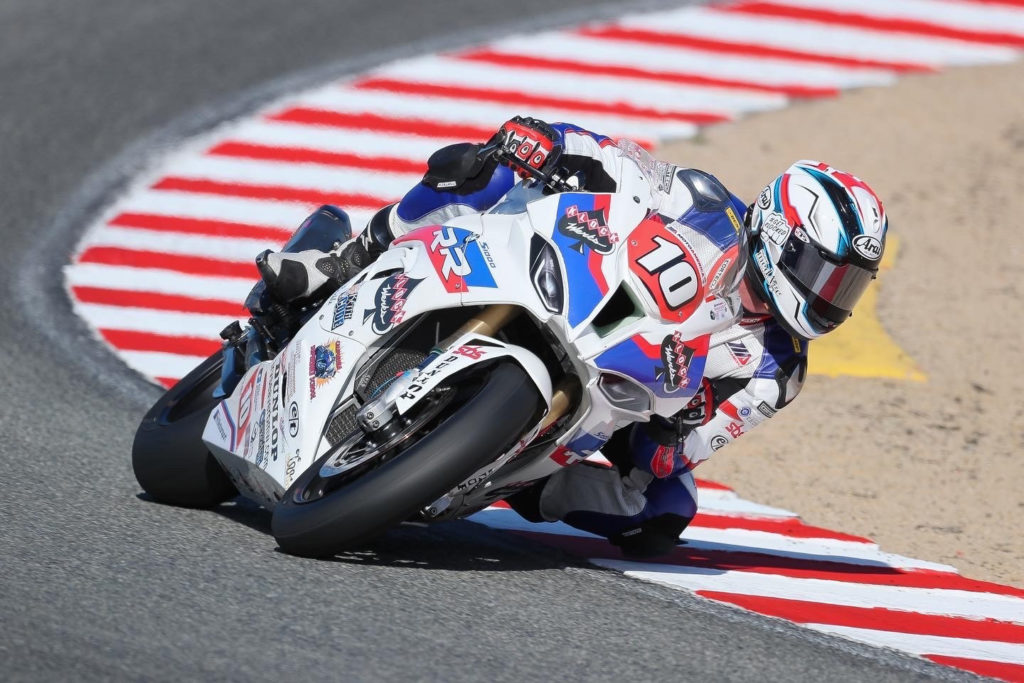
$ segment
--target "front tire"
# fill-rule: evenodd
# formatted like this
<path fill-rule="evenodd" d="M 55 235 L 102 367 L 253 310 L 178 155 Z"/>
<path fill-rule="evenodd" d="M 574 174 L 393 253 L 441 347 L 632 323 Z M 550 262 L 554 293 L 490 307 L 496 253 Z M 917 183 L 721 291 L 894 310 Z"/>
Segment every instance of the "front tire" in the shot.
<path fill-rule="evenodd" d="M 143 489 L 157 501 L 178 506 L 201 508 L 211 507 L 236 496 L 238 492 L 216 460 L 210 453 L 201 438 L 211 411 L 221 401 L 211 395 L 220 382 L 222 352 L 217 352 L 198 366 L 165 393 L 146 414 L 137 431 L 133 445 L 132 462 L 136 479 Z"/>
<path fill-rule="evenodd" d="M 324 455 L 297 478 L 274 510 L 271 529 L 282 551 L 292 554 L 310 557 L 329 556 L 373 537 L 409 518 L 506 450 L 534 423 L 542 406 L 539 394 L 525 371 L 514 363 L 503 361 L 492 367 L 478 391 L 453 408 L 447 418 L 412 445 L 391 459 L 313 500 L 302 501 L 320 476 L 321 468 L 331 454 Z"/>

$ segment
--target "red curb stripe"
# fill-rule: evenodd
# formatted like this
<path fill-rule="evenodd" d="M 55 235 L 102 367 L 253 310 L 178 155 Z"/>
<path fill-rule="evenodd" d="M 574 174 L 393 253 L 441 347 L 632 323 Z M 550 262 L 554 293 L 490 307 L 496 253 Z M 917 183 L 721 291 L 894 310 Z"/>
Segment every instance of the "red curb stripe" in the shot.
<path fill-rule="evenodd" d="M 696 478 L 695 480 L 698 487 L 706 489 L 718 490 L 722 491 L 733 492 L 731 487 L 713 481 Z"/>
<path fill-rule="evenodd" d="M 169 389 L 175 385 L 179 380 L 181 378 L 160 377 L 156 377 L 155 380 L 167 389 Z"/>
<path fill-rule="evenodd" d="M 419 95 L 434 95 L 474 101 L 484 101 L 528 107 L 533 106 L 563 109 L 567 111 L 610 114 L 620 116 L 658 120 L 667 119 L 701 125 L 717 123 L 729 120 L 727 115 L 705 112 L 662 110 L 637 106 L 621 102 L 605 102 L 581 100 L 577 98 L 540 95 L 513 90 L 481 88 L 384 78 L 368 78 L 355 83 L 355 88 Z"/>
<path fill-rule="evenodd" d="M 1000 679 L 1007 681 L 1024 681 L 1024 665 L 1010 663 L 940 655 L 927 654 L 922 656 L 936 663 L 969 671 L 983 676 Z"/>
<path fill-rule="evenodd" d="M 698 512 L 690 526 L 725 530 L 732 529 L 774 533 L 793 538 L 823 539 L 864 543 L 874 543 L 870 539 L 814 526 L 805 524 L 797 518 L 785 518 L 779 519 L 743 517 L 713 514 Z"/>
<path fill-rule="evenodd" d="M 969 579 L 954 573 L 915 569 L 904 569 L 882 565 L 843 563 L 839 555 L 832 561 L 805 559 L 748 551 L 735 552 L 692 548 L 680 545 L 668 556 L 654 560 L 655 564 L 708 569 L 719 571 L 736 571 L 783 576 L 802 579 L 817 579 L 851 583 L 904 587 L 958 590 L 1024 597 L 1024 590 L 988 582 Z M 567 536 L 536 531 L 514 531 L 584 557 L 620 560 L 625 559 L 616 548 L 603 539 Z"/>
<path fill-rule="evenodd" d="M 405 134 L 422 137 L 482 141 L 489 139 L 497 128 L 487 128 L 468 124 L 448 123 L 416 118 L 390 117 L 367 113 L 350 113 L 298 107 L 268 117 L 269 120 L 310 125 L 379 132 Z"/>
<path fill-rule="evenodd" d="M 1024 0 L 958 0 L 961 2 L 968 4 L 995 5 L 1003 5 L 1009 7 L 1020 7 L 1024 8 Z"/>
<path fill-rule="evenodd" d="M 875 16 L 851 12 L 844 12 L 824 9 L 783 5 L 767 2 L 751 2 L 721 8 L 721 11 L 810 21 L 878 31 L 910 34 L 980 43 L 1024 47 L 1024 36 L 998 32 L 954 28 L 949 26 L 918 20 Z"/>
<path fill-rule="evenodd" d="M 1003 5 L 1009 7 L 1015 7 L 1024 8 L 1024 0 L 959 0 L 959 1 L 970 4 L 997 5 Z"/>
<path fill-rule="evenodd" d="M 347 153 L 333 152 L 301 147 L 285 147 L 228 141 L 212 147 L 207 153 L 211 155 L 297 163 L 308 163 L 344 167 L 358 168 L 367 170 L 396 173 L 406 173 L 420 175 L 426 171 L 426 163 L 393 157 L 372 157 Z"/>
<path fill-rule="evenodd" d="M 73 286 L 72 292 L 79 302 L 90 304 L 96 304 L 157 310 L 230 316 L 234 318 L 244 318 L 250 314 L 238 302 L 214 299 L 204 299 L 193 297 L 152 292 L 84 286 Z"/>
<path fill-rule="evenodd" d="M 851 68 L 865 68 L 889 70 L 899 72 L 932 72 L 937 70 L 932 66 L 916 63 L 882 61 L 863 58 L 835 56 L 813 52 L 804 52 L 782 48 L 711 39 L 676 33 L 670 33 L 613 26 L 583 28 L 576 31 L 577 34 L 590 37 L 694 49 L 761 58 L 770 58 L 826 64 Z"/>
<path fill-rule="evenodd" d="M 504 65 L 513 65 L 520 68 L 549 69 L 563 72 L 595 74 L 677 84 L 695 85 L 784 95 L 794 97 L 813 97 L 836 96 L 839 92 L 838 88 L 807 86 L 795 84 L 774 85 L 757 82 L 704 76 L 697 73 L 658 71 L 636 67 L 621 66 L 563 59 L 551 59 L 526 55 L 505 53 L 490 49 L 482 49 L 452 56 L 457 59 Z"/>
<path fill-rule="evenodd" d="M 414 135 L 423 137 L 448 139 L 462 141 L 487 141 L 494 133 L 501 122 L 496 122 L 494 127 L 485 128 L 462 124 L 448 124 L 418 119 L 387 117 L 368 114 L 351 115 L 339 112 L 301 108 L 297 108 L 267 118 L 274 120 L 304 124 L 337 127 L 341 128 Z M 653 141 L 629 137 L 646 149 L 651 150 L 656 146 Z"/>
<path fill-rule="evenodd" d="M 113 226 L 144 229 L 156 231 L 206 235 L 220 237 L 228 237 L 254 239 L 262 239 L 286 241 L 292 234 L 292 230 L 288 229 L 231 222 L 142 213 L 126 212 L 116 216 L 107 223 Z"/>
<path fill-rule="evenodd" d="M 121 350 L 136 351 L 153 351 L 205 357 L 210 355 L 221 348 L 221 344 L 215 340 L 205 338 L 182 336 L 181 337 L 134 331 L 107 329 L 99 329 L 102 336 L 112 345 Z"/>
<path fill-rule="evenodd" d="M 697 590 L 697 594 L 710 599 L 735 605 L 762 614 L 805 624 L 820 624 L 942 637 L 975 639 L 1019 644 L 1024 643 L 1024 625 L 987 619 L 977 620 L 961 617 L 926 614 L 882 608 L 856 607 L 815 602 L 756 596 L 709 590 Z"/>
<path fill-rule="evenodd" d="M 218 181 L 170 176 L 164 178 L 153 185 L 153 189 L 181 191 L 202 194 L 212 194 L 277 201 L 299 202 L 312 205 L 331 204 L 352 208 L 375 210 L 399 198 L 388 199 L 361 194 L 327 191 L 308 188 L 298 188 L 282 186 Z"/>
<path fill-rule="evenodd" d="M 91 247 L 81 254 L 78 261 L 82 263 L 95 263 L 140 268 L 167 270 L 198 275 L 223 276 L 245 278 L 255 281 L 259 276 L 254 262 L 234 262 L 202 257 L 188 256 L 149 251 L 128 249 L 116 247 Z"/>

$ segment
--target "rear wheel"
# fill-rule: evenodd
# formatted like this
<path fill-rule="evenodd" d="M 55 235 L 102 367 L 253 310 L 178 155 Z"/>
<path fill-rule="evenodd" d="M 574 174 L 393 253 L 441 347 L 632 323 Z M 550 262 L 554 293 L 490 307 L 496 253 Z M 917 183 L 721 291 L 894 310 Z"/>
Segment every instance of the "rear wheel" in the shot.
<path fill-rule="evenodd" d="M 237 491 L 213 456 L 209 452 L 201 438 L 211 411 L 222 400 L 213 397 L 213 392 L 219 384 L 222 361 L 222 352 L 217 352 L 183 378 L 163 395 L 146 414 L 137 431 L 133 445 L 132 462 L 136 479 L 145 491 L 159 502 L 188 507 L 211 507 L 237 495 Z"/>
<path fill-rule="evenodd" d="M 303 556 L 328 556 L 368 539 L 409 518 L 512 446 L 537 418 L 542 405 L 538 392 L 523 369 L 510 361 L 499 361 L 482 375 L 455 388 L 441 389 L 417 404 L 418 413 L 409 417 L 402 429 L 376 444 L 363 432 L 357 432 L 314 463 L 296 479 L 273 512 L 272 529 L 282 551 Z"/>

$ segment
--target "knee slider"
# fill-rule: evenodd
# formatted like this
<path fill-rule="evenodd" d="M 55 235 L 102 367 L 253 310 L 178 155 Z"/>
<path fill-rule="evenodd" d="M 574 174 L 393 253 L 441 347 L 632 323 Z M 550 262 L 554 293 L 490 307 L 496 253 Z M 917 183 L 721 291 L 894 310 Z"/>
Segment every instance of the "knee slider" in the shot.
<path fill-rule="evenodd" d="M 623 531 L 609 538 L 610 542 L 619 548 L 625 556 L 635 558 L 648 558 L 669 554 L 678 544 L 679 537 L 691 520 L 681 515 L 666 513 L 644 521 L 640 525 Z"/>

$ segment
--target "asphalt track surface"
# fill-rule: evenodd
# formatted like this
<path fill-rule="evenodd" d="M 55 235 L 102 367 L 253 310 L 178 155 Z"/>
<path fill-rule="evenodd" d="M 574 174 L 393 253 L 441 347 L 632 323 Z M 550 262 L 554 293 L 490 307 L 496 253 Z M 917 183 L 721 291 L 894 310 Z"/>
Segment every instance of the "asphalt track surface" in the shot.
<path fill-rule="evenodd" d="M 276 93 L 395 56 L 493 36 L 533 22 L 551 3 L 521 0 L 514 4 L 461 0 L 439 4 L 409 1 L 373 4 L 332 0 L 141 3 L 131 0 L 8 0 L 0 6 L 0 231 L 2 409 L 0 416 L 4 492 L 0 500 L 0 609 L 0 678 L 7 680 L 210 679 L 272 680 L 287 675 L 317 680 L 898 680 L 971 678 L 959 672 L 810 632 L 603 571 L 553 550 L 464 521 L 425 529 L 405 526 L 368 549 L 323 562 L 293 558 L 275 551 L 267 513 L 241 501 L 212 512 L 177 509 L 145 501 L 130 470 L 130 446 L 139 417 L 160 392 L 137 377 L 91 338 L 69 308 L 59 274 L 90 215 L 134 170 L 146 151 L 240 113 Z M 573 0 L 560 3 L 556 21 L 576 22 L 590 13 L 633 7 Z"/>

